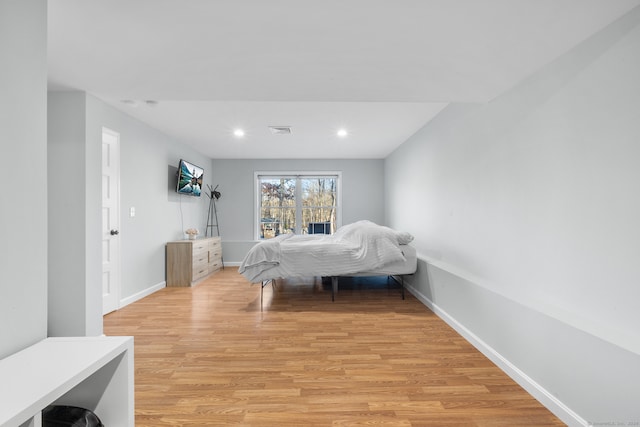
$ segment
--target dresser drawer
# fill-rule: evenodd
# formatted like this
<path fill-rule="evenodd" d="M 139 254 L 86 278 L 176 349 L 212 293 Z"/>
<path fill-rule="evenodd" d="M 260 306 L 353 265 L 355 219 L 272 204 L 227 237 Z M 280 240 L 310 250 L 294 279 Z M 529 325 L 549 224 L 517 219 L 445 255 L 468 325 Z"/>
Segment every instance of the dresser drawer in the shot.
<path fill-rule="evenodd" d="M 211 273 L 220 270 L 222 266 L 222 262 L 221 259 L 219 259 L 215 261 L 210 263 L 209 266 L 209 272 Z"/>
<path fill-rule="evenodd" d="M 209 261 L 209 252 L 205 250 L 201 252 L 195 253 L 192 256 L 192 263 L 194 267 L 199 264 L 207 264 Z"/>
<path fill-rule="evenodd" d="M 209 240 L 209 249 L 212 250 L 220 250 L 221 248 L 221 240 L 218 238 L 213 238 Z"/>
<path fill-rule="evenodd" d="M 204 264 L 195 265 L 193 266 L 192 277 L 192 282 L 196 281 L 209 274 L 209 268 L 207 263 L 202 263 Z"/>
<path fill-rule="evenodd" d="M 209 253 L 209 257 L 208 261 L 211 262 L 220 261 L 222 257 L 222 253 L 221 249 L 217 249 L 219 250 L 211 251 Z"/>
<path fill-rule="evenodd" d="M 192 252 L 194 256 L 198 255 L 204 253 L 205 255 L 209 248 L 209 244 L 208 241 L 204 240 L 196 240 L 192 245 Z"/>

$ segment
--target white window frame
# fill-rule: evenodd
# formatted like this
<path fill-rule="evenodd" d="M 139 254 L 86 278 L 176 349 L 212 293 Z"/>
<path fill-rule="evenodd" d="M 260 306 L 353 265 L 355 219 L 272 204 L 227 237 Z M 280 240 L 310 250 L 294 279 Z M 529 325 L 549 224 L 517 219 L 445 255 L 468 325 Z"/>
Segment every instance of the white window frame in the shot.
<path fill-rule="evenodd" d="M 260 178 L 264 177 L 283 178 L 294 178 L 337 177 L 336 190 L 337 195 L 336 210 L 336 229 L 342 225 L 342 171 L 254 171 L 254 239 L 257 241 L 263 241 L 260 237 L 260 224 L 261 220 L 260 215 L 261 191 L 260 184 Z M 301 206 L 296 202 L 296 218 L 302 218 Z M 296 186 L 296 201 L 301 198 L 301 189 L 299 185 Z"/>

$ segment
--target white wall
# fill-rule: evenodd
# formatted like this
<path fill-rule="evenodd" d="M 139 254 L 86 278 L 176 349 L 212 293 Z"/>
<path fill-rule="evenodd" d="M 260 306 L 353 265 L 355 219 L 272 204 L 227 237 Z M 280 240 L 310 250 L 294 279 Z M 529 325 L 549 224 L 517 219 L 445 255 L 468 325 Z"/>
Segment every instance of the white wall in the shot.
<path fill-rule="evenodd" d="M 46 337 L 47 319 L 47 174 L 46 141 L 46 87 L 47 71 L 46 38 L 47 20 L 45 0 L 0 1 L 0 55 L 2 62 L 0 70 L 0 157 L 5 188 L 0 203 L 0 292 L 0 359 Z"/>
<path fill-rule="evenodd" d="M 218 217 L 223 244 L 223 255 L 225 263 L 240 263 L 247 251 L 254 243 L 255 235 L 255 190 L 254 171 L 342 171 L 342 220 L 345 225 L 364 218 L 384 225 L 384 162 L 380 160 L 240 160 L 214 159 L 213 164 L 213 182 L 222 194 L 221 198 L 217 201 Z"/>
<path fill-rule="evenodd" d="M 420 270 L 412 284 L 415 291 L 454 323 L 475 336 L 548 391 L 554 400 L 577 414 L 570 422 L 628 422 L 640 420 L 637 386 L 640 380 L 640 311 L 637 307 L 640 296 L 640 220 L 640 143 L 640 7 L 552 63 L 514 89 L 486 105 L 453 105 L 399 148 L 386 161 L 387 220 L 391 226 L 412 232 L 422 260 Z"/>

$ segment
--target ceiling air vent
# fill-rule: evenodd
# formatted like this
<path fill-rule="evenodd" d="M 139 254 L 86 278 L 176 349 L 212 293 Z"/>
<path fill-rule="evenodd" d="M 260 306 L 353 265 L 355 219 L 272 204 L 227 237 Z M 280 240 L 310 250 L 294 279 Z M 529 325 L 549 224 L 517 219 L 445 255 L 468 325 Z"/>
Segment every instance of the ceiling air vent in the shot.
<path fill-rule="evenodd" d="M 290 126 L 269 126 L 269 128 L 272 134 L 277 135 L 288 135 L 292 134 L 292 130 Z"/>

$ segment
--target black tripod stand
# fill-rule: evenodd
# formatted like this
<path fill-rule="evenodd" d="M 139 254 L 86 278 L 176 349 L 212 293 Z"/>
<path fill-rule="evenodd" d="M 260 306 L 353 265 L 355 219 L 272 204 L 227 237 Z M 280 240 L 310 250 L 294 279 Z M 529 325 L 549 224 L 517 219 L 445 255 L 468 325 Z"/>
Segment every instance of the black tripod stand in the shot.
<path fill-rule="evenodd" d="M 205 237 L 209 237 L 209 233 L 211 232 L 211 237 L 213 237 L 213 228 L 215 227 L 218 236 L 220 236 L 219 226 L 217 213 L 216 200 L 220 198 L 221 194 L 217 189 L 219 187 L 212 188 L 211 185 L 207 184 L 210 193 L 206 193 L 210 200 L 208 212 L 207 223 L 205 233 Z M 223 270 L 224 268 L 224 261 L 221 257 L 222 265 Z"/>

